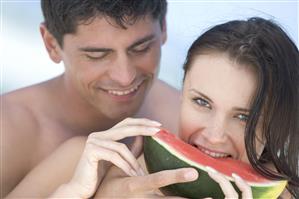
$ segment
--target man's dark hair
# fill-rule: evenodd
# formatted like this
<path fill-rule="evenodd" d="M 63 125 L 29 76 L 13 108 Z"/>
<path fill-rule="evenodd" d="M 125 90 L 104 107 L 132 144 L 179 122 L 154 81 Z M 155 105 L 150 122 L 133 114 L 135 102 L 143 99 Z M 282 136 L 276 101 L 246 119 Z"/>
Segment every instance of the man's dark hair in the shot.
<path fill-rule="evenodd" d="M 149 15 L 155 20 L 159 20 L 162 28 L 164 19 L 166 14 L 167 4 L 166 0 L 92 0 L 41 0 L 41 6 L 44 17 L 44 22 L 49 31 L 56 39 L 61 47 L 63 47 L 63 35 L 71 33 L 75 33 L 78 25 L 82 24 L 89 23 L 96 17 L 105 17 L 114 20 L 115 23 L 122 28 L 126 28 L 126 25 L 133 24 L 137 20 L 148 15 Z"/>

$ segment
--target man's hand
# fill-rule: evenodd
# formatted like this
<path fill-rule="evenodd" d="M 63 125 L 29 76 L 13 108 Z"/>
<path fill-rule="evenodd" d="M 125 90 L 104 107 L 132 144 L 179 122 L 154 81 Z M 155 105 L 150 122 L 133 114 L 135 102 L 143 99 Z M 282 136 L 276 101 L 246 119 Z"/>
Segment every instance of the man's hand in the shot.
<path fill-rule="evenodd" d="M 157 198 L 164 198 L 163 194 L 162 195 L 157 192 L 159 188 L 172 184 L 193 181 L 198 178 L 198 174 L 196 170 L 192 168 L 186 168 L 174 170 L 167 170 L 155 173 L 142 176 L 130 176 L 126 175 L 123 171 L 113 165 L 99 187 L 95 196 L 95 198 Z M 181 198 L 179 197 L 165 197 L 165 198 Z"/>

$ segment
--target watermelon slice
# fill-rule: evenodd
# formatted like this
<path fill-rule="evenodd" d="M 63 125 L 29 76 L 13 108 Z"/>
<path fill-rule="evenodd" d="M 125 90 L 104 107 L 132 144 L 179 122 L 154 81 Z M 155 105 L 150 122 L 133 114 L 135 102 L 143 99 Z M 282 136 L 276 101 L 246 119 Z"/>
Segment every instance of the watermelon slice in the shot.
<path fill-rule="evenodd" d="M 162 130 L 154 136 L 145 138 L 144 149 L 144 155 L 147 168 L 150 173 L 157 172 L 164 170 L 181 168 L 186 167 L 194 167 L 199 173 L 199 177 L 196 181 L 185 183 L 181 183 L 175 184 L 161 188 L 161 191 L 166 195 L 172 195 L 190 198 L 202 198 L 206 197 L 219 198 L 224 198 L 224 195 L 218 183 L 211 179 L 206 171 L 206 166 L 208 166 L 223 174 L 227 179 L 231 181 L 236 190 L 240 193 L 233 181 L 232 173 L 235 173 L 245 180 L 252 187 L 253 198 L 260 199 L 268 199 L 277 198 L 285 188 L 287 181 L 275 181 L 267 179 L 256 172 L 250 165 L 240 161 L 229 158 L 213 158 L 207 155 L 190 145 L 177 138 L 172 134 L 164 130 Z"/>

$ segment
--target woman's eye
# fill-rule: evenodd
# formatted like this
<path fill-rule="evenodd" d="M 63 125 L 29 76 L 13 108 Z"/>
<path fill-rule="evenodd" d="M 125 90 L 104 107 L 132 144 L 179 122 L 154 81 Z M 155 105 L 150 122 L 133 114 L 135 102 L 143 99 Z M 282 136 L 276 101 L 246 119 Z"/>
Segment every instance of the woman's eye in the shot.
<path fill-rule="evenodd" d="M 211 109 L 211 106 L 208 101 L 202 98 L 197 98 L 193 99 L 194 101 L 197 105 Z"/>
<path fill-rule="evenodd" d="M 248 115 L 243 114 L 239 114 L 235 117 L 238 119 L 243 122 L 247 122 L 248 120 Z"/>

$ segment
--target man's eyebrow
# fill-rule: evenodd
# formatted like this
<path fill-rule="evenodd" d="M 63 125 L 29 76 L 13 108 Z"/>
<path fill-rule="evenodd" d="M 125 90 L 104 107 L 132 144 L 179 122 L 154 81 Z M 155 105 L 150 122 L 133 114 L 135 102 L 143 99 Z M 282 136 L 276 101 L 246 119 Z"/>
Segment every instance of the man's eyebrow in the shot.
<path fill-rule="evenodd" d="M 89 52 L 108 52 L 113 51 L 113 49 L 107 48 L 90 47 L 86 46 L 88 47 L 80 47 L 79 49 L 80 51 Z M 155 35 L 151 34 L 152 35 L 149 35 L 135 42 L 127 48 L 130 49 L 131 49 L 143 43 L 151 40 L 155 38 Z"/>
<path fill-rule="evenodd" d="M 135 42 L 131 45 L 127 48 L 130 49 L 131 49 L 141 44 L 154 39 L 156 37 L 154 36 L 156 35 L 153 34 L 149 35 Z"/>
<path fill-rule="evenodd" d="M 197 90 L 192 88 L 193 89 L 189 89 L 189 91 L 193 92 L 205 98 L 209 101 L 213 103 L 213 102 L 209 97 Z"/>

